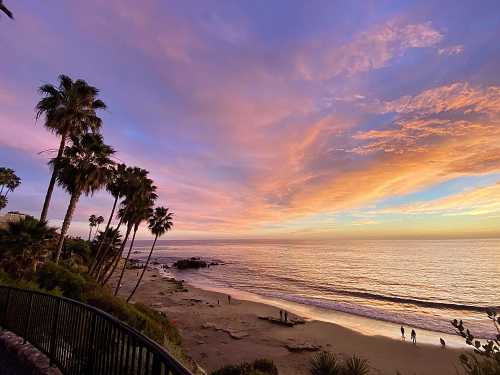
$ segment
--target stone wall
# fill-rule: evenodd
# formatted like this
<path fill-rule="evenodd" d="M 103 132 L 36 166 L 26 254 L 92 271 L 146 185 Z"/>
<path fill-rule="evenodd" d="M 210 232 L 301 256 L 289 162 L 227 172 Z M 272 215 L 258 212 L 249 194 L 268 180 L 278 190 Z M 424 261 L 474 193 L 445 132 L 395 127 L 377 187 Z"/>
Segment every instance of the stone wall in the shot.
<path fill-rule="evenodd" d="M 29 343 L 23 343 L 23 339 L 8 331 L 4 330 L 0 332 L 0 375 L 63 375 L 57 368 L 49 366 L 49 361 L 47 357 Z"/>

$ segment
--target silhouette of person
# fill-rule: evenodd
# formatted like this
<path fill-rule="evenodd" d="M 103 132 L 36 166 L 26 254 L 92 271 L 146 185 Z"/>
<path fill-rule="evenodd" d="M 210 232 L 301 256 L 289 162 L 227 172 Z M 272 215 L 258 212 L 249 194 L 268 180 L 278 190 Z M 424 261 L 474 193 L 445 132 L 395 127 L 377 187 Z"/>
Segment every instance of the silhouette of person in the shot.
<path fill-rule="evenodd" d="M 401 331 L 402 340 L 405 340 L 405 330 L 403 326 L 402 325 L 400 329 Z"/>
<path fill-rule="evenodd" d="M 414 344 L 416 344 L 416 333 L 414 329 L 412 329 L 411 334 L 411 339 Z"/>
<path fill-rule="evenodd" d="M 280 310 L 280 321 L 284 320 L 283 319 L 283 310 Z"/>
<path fill-rule="evenodd" d="M 444 339 L 442 338 L 440 338 L 440 342 L 443 349 L 445 349 L 446 344 Z"/>
<path fill-rule="evenodd" d="M 288 320 L 288 314 L 286 310 L 284 312 L 284 319 L 286 323 Z"/>
<path fill-rule="evenodd" d="M 232 296 L 228 295 L 228 303 L 231 304 L 231 297 Z"/>

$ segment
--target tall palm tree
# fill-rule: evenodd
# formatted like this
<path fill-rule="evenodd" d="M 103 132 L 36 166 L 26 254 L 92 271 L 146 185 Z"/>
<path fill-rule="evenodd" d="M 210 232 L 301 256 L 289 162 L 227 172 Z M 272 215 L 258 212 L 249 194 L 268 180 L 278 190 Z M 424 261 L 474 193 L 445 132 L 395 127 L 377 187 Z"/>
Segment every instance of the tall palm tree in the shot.
<path fill-rule="evenodd" d="M 37 121 L 42 115 L 46 115 L 44 125 L 50 131 L 60 136 L 60 143 L 57 155 L 55 159 L 59 159 L 62 157 L 68 138 L 79 136 L 89 131 L 97 132 L 102 125 L 102 121 L 96 114 L 97 110 L 106 108 L 105 103 L 97 98 L 99 90 L 92 86 L 88 85 L 86 81 L 80 79 L 75 81 L 65 75 L 59 75 L 59 83 L 57 87 L 51 84 L 42 85 L 39 89 L 39 93 L 44 97 L 36 104 L 36 117 Z M 57 163 L 53 163 L 53 170 L 45 198 L 40 220 L 45 221 L 47 216 L 51 198 L 56 181 L 58 170 Z"/>
<path fill-rule="evenodd" d="M 132 197 L 132 201 L 130 202 L 129 215 L 130 217 L 129 222 L 133 223 L 134 230 L 131 242 L 117 283 L 115 287 L 114 295 L 116 296 L 121 286 L 121 282 L 132 251 L 137 231 L 142 222 L 149 219 L 153 213 L 153 209 L 156 198 L 157 200 L 156 190 L 156 186 L 154 186 L 152 180 L 148 178 L 144 178 L 142 181 L 142 186 L 139 192 Z"/>
<path fill-rule="evenodd" d="M 0 0 L 0 11 L 1 11 L 6 14 L 9 18 L 14 19 L 12 12 L 3 4 L 3 0 Z"/>
<path fill-rule="evenodd" d="M 168 208 L 161 207 L 157 207 L 154 212 L 154 215 L 150 217 L 148 227 L 153 235 L 155 235 L 155 238 L 151 248 L 146 262 L 139 278 L 134 288 L 131 293 L 127 299 L 127 303 L 132 298 L 139 286 L 147 269 L 154 249 L 158 238 L 160 237 L 168 231 L 172 229 L 173 226 L 172 213 L 168 212 Z"/>
<path fill-rule="evenodd" d="M 100 215 L 100 216 L 97 217 L 95 221 L 96 225 L 96 231 L 94 235 L 94 238 L 95 236 L 99 230 L 100 225 L 104 222 L 104 217 Z"/>
<path fill-rule="evenodd" d="M 96 215 L 92 214 L 89 218 L 89 229 L 88 239 L 89 243 L 91 239 L 92 228 L 96 226 L 97 225 L 96 222 L 97 218 Z"/>
<path fill-rule="evenodd" d="M 105 244 L 108 245 L 106 241 L 108 236 L 108 232 L 115 213 L 116 207 L 119 200 L 121 198 L 125 195 L 127 187 L 128 186 L 126 181 L 129 173 L 132 168 L 128 167 L 124 164 L 119 164 L 114 168 L 106 185 L 106 189 L 114 198 L 112 209 L 103 235 L 100 239 L 94 260 L 89 270 L 90 275 L 95 274 L 96 269 L 100 268 L 103 252 L 107 251 Z M 122 222 L 117 227 L 118 230 Z"/>
<path fill-rule="evenodd" d="M 150 199 L 154 201 L 157 197 L 155 192 L 156 188 L 151 180 L 147 177 L 148 171 L 136 167 L 130 168 L 126 169 L 125 180 L 125 198 L 122 203 L 118 215 L 120 219 L 118 227 L 123 223 L 127 223 L 127 228 L 121 251 L 116 255 L 111 264 L 104 268 L 98 279 L 103 284 L 107 283 L 116 269 L 120 260 L 125 245 L 137 219 L 136 212 L 141 205 L 143 200 Z M 105 249 L 100 257 L 105 257 L 107 250 Z M 100 273 L 99 265 L 96 269 L 98 274 Z M 155 205 L 152 203 L 151 207 Z"/>
<path fill-rule="evenodd" d="M 62 226 L 55 259 L 56 263 L 59 261 L 66 233 L 69 228 L 76 206 L 81 194 L 89 195 L 103 187 L 107 180 L 110 170 L 114 164 L 110 157 L 114 152 L 113 148 L 104 144 L 102 135 L 88 133 L 79 138 L 73 135 L 71 138 L 72 146 L 66 147 L 62 156 L 51 161 L 52 166 L 57 172 L 56 176 L 58 184 L 64 188 L 71 196 L 67 211 Z"/>

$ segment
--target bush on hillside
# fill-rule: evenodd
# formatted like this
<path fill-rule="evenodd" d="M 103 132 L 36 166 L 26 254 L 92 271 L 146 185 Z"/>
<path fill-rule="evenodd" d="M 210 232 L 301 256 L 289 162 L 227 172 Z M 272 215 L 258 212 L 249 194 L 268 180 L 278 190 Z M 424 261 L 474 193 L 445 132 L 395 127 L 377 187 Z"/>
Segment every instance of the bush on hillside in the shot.
<path fill-rule="evenodd" d="M 222 367 L 222 368 L 211 373 L 211 375 L 278 375 L 278 369 L 274 364 L 272 360 L 266 359 L 258 359 L 251 363 L 245 362 L 238 365 L 230 365 Z"/>
<path fill-rule="evenodd" d="M 64 246 L 64 254 L 65 263 L 69 265 L 73 269 L 82 272 L 87 270 L 92 258 L 92 253 L 91 244 L 87 241 L 78 237 L 74 238 L 69 237 L 65 239 Z"/>
<path fill-rule="evenodd" d="M 61 265 L 56 264 L 52 262 L 49 262 L 39 269 L 36 274 L 36 281 L 40 287 L 46 290 L 52 290 L 56 288 L 60 289 L 65 297 L 71 298 L 76 300 L 85 301 L 85 289 L 87 282 L 83 276 L 77 273 L 72 272 L 68 269 Z"/>
<path fill-rule="evenodd" d="M 29 216 L 15 222 L 9 222 L 5 228 L 0 228 L 0 267 L 14 278 L 19 279 L 28 277 L 37 270 L 38 265 L 46 261 L 50 256 L 55 246 L 57 235 L 54 228 L 48 227 L 46 223 Z"/>

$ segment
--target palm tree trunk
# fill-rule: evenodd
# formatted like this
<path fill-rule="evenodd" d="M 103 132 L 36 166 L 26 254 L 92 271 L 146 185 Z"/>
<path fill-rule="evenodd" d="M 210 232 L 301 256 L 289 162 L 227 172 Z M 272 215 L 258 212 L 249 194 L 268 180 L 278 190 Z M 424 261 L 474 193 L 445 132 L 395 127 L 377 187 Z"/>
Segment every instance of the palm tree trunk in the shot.
<path fill-rule="evenodd" d="M 70 201 L 61 229 L 60 237 L 58 242 L 55 263 L 58 263 L 61 255 L 63 244 L 64 244 L 65 236 L 68 230 L 78 201 L 80 196 L 80 191 L 76 191 L 71 196 Z"/>
<path fill-rule="evenodd" d="M 98 233 L 100 225 L 99 223 L 96 228 L 96 232 L 95 230 L 93 239 L 95 239 L 95 237 Z"/>
<path fill-rule="evenodd" d="M 130 257 L 130 256 L 133 246 L 138 228 L 138 225 L 135 225 L 134 230 L 133 236 L 129 248 L 124 264 L 121 271 L 119 279 L 115 287 L 114 295 L 115 297 L 118 293 L 125 270 Z"/>
<path fill-rule="evenodd" d="M 139 286 L 141 282 L 149 264 L 155 245 L 158 237 L 158 235 L 156 235 L 149 254 L 145 265 L 141 273 L 140 277 L 137 282 L 134 288 L 131 293 L 127 299 L 127 302 L 129 302 L 131 298 L 132 298 Z"/>
<path fill-rule="evenodd" d="M 106 241 L 108 232 L 116 207 L 118 199 L 118 195 L 114 201 L 113 207 L 106 226 L 104 233 L 101 237 L 97 251 L 93 262 L 89 270 L 89 274 L 93 274 L 94 273 L 96 268 L 99 264 L 99 259 L 103 250 L 102 248 Z M 120 219 L 120 223 L 117 228 L 119 228 L 120 225 L 122 221 Z"/>
<path fill-rule="evenodd" d="M 94 263 L 90 270 L 90 275 L 94 275 L 98 279 L 107 255 L 114 242 L 115 239 L 119 232 L 123 219 L 120 220 L 116 228 L 116 232 L 113 234 L 108 243 L 101 242 L 100 247 L 97 252 L 96 257 L 94 260 Z M 104 235 L 107 239 L 106 231 Z"/>
<path fill-rule="evenodd" d="M 118 252 L 115 256 L 112 261 L 104 271 L 101 276 L 103 280 L 102 285 L 106 284 L 116 269 L 124 249 L 126 243 L 128 239 L 132 226 L 129 225 L 127 228 L 127 231 L 124 239 Z M 107 274 L 111 265 L 112 267 L 112 271 L 108 274 Z"/>
<path fill-rule="evenodd" d="M 56 180 L 57 174 L 57 170 L 55 166 L 54 166 L 49 184 L 45 198 L 44 203 L 40 217 L 40 221 L 46 221 L 49 207 Z M 64 150 L 67 137 L 67 130 L 61 136 L 60 144 L 56 160 L 60 159 L 62 155 Z"/>

